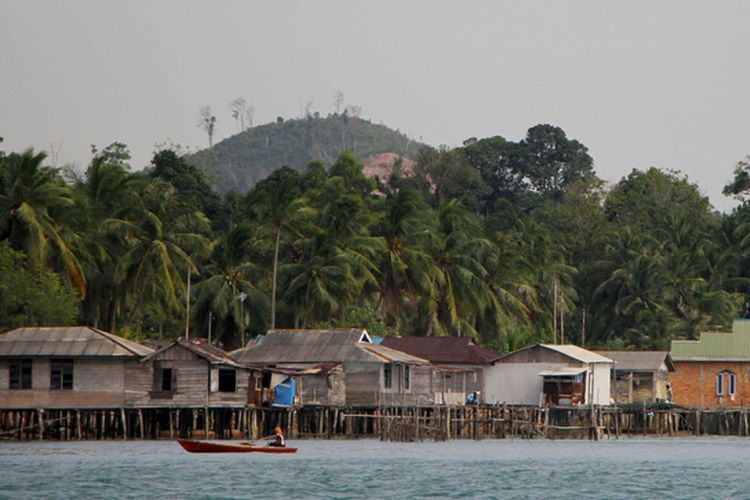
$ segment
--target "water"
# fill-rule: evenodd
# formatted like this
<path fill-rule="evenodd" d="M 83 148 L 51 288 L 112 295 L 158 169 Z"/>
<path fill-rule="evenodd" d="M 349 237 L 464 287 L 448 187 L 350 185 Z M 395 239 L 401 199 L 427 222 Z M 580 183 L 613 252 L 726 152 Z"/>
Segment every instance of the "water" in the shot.
<path fill-rule="evenodd" d="M 723 498 L 750 498 L 750 441 L 727 438 L 666 439 L 648 438 L 596 442 L 582 441 L 456 441 L 445 443 L 384 443 L 374 440 L 350 441 L 295 441 L 299 453 L 288 456 L 245 454 L 196 455 L 186 453 L 174 442 L 154 442 L 0 443 L 0 498 L 164 497 L 169 498 L 415 498 L 473 497 L 488 498 L 620 498 L 624 497 Z"/>

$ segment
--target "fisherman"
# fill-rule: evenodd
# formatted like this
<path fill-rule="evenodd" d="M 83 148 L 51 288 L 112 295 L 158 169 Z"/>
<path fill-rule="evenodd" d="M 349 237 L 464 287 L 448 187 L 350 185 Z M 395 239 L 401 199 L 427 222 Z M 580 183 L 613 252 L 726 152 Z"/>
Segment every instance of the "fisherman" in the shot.
<path fill-rule="evenodd" d="M 286 443 L 284 435 L 281 428 L 278 425 L 274 430 L 274 440 L 267 445 L 270 446 L 285 447 Z"/>

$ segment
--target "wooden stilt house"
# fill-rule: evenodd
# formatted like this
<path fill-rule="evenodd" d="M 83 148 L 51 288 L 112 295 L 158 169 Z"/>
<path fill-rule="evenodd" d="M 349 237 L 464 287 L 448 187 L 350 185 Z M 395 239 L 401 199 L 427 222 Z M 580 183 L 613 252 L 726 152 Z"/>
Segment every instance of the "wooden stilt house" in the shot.
<path fill-rule="evenodd" d="M 152 353 L 152 349 L 109 333 L 87 326 L 69 327 L 27 327 L 15 329 L 0 336 L 0 408 L 96 408 L 119 407 L 128 404 L 128 385 L 132 382 L 128 374 L 141 372 L 141 358 Z"/>

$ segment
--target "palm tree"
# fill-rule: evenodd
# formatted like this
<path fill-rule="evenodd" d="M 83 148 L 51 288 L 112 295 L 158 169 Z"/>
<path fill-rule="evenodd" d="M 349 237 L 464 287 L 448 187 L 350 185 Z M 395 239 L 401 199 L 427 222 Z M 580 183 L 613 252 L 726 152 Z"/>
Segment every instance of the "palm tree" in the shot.
<path fill-rule="evenodd" d="M 251 196 L 251 209 L 262 223 L 258 230 L 263 233 L 270 233 L 273 239 L 272 288 L 271 292 L 270 329 L 275 328 L 278 272 L 282 232 L 287 232 L 300 236 L 300 227 L 315 213 L 314 209 L 307 204 L 307 200 L 301 197 L 300 182 L 300 174 L 287 167 L 276 171 L 269 177 L 257 185 Z"/>
<path fill-rule="evenodd" d="M 265 323 L 263 318 L 267 317 L 268 301 L 267 293 L 259 286 L 260 277 L 263 273 L 259 267 L 247 260 L 250 229 L 242 226 L 237 226 L 221 239 L 215 250 L 212 258 L 202 274 L 203 278 L 194 285 L 195 305 L 192 313 L 194 320 L 215 318 L 216 329 L 214 338 L 223 340 L 224 346 L 236 346 L 242 335 L 242 329 L 251 323 L 245 320 L 246 316 L 256 317 L 261 323 Z M 244 293 L 245 301 L 240 300 Z"/>
<path fill-rule="evenodd" d="M 66 230 L 56 217 L 62 217 L 63 213 L 73 205 L 70 189 L 60 176 L 59 170 L 42 166 L 46 156 L 43 152 L 35 154 L 30 148 L 22 154 L 11 153 L 2 164 L 0 171 L 0 239 L 8 239 L 16 249 L 24 251 L 35 265 L 47 265 L 56 261 L 64 268 L 70 281 L 83 298 L 86 294 L 86 280 L 78 258 L 71 248 L 71 240 L 77 236 Z"/>
<path fill-rule="evenodd" d="M 487 271 L 482 263 L 483 257 L 491 251 L 492 243 L 480 236 L 481 232 L 476 218 L 466 210 L 458 200 L 454 199 L 443 204 L 439 211 L 439 226 L 433 242 L 433 254 L 436 270 L 434 281 L 437 294 L 433 300 L 427 299 L 426 307 L 429 321 L 426 334 L 478 336 L 475 326 L 476 315 L 488 304 L 488 292 L 486 284 Z"/>
<path fill-rule="evenodd" d="M 104 224 L 109 220 L 115 220 L 125 217 L 129 208 L 140 204 L 138 193 L 147 185 L 148 180 L 146 176 L 129 173 L 127 166 L 117 161 L 110 161 L 108 156 L 101 154 L 96 156 L 87 170 L 85 179 L 78 180 L 73 191 L 75 199 L 75 216 L 78 231 L 82 236 L 79 241 L 78 252 L 82 257 L 81 261 L 87 280 L 89 292 L 83 303 L 83 317 L 86 322 L 97 326 L 114 316 L 118 301 L 116 295 L 121 289 L 120 284 L 114 281 L 116 263 L 128 248 L 125 241 L 110 230 L 112 224 Z"/>
<path fill-rule="evenodd" d="M 197 265 L 190 254 L 203 255 L 210 249 L 210 243 L 206 235 L 210 229 L 207 217 L 188 204 L 182 203 L 172 186 L 159 180 L 152 180 L 142 193 L 141 203 L 125 218 L 107 220 L 107 226 L 120 235 L 127 248 L 118 263 L 115 281 L 123 283 L 130 312 L 130 323 L 134 318 L 144 297 L 151 296 L 166 308 L 176 310 L 181 306 L 177 295 L 183 291 L 185 272 L 197 272 Z"/>
<path fill-rule="evenodd" d="M 356 259 L 349 253 L 339 248 L 324 233 L 314 237 L 306 256 L 300 262 L 282 266 L 283 274 L 289 278 L 284 293 L 284 303 L 294 311 L 294 327 L 305 326 L 316 321 L 327 321 L 353 301 L 363 286 L 362 280 L 357 278 L 354 271 L 357 265 Z"/>
<path fill-rule="evenodd" d="M 403 311 L 407 307 L 412 313 L 416 311 L 417 294 L 428 293 L 432 286 L 432 278 L 435 274 L 434 262 L 428 252 L 424 250 L 429 232 L 429 217 L 430 209 L 416 192 L 409 190 L 402 190 L 387 198 L 384 217 L 376 231 L 385 241 L 384 249 L 380 261 L 379 286 L 380 306 L 387 321 L 396 326 L 400 331 Z"/>

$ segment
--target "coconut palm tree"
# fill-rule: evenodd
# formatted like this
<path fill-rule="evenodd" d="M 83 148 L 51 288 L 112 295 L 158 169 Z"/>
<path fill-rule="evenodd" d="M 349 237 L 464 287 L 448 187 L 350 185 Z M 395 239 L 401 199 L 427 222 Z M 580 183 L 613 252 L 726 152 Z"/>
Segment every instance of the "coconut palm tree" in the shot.
<path fill-rule="evenodd" d="M 181 202 L 172 186 L 159 180 L 152 180 L 142 193 L 139 204 L 125 217 L 106 221 L 107 227 L 120 235 L 127 248 L 117 264 L 115 280 L 124 286 L 126 305 L 130 312 L 129 323 L 133 320 L 145 298 L 151 297 L 166 309 L 180 310 L 179 295 L 183 294 L 186 273 L 198 271 L 193 255 L 204 255 L 210 250 L 210 241 L 206 236 L 211 231 L 207 217 L 190 205 Z"/>
<path fill-rule="evenodd" d="M 202 279 L 195 284 L 194 289 L 195 303 L 192 312 L 193 319 L 197 322 L 210 321 L 215 325 L 214 338 L 221 341 L 227 347 L 239 345 L 242 335 L 242 330 L 251 324 L 253 317 L 258 324 L 256 330 L 263 331 L 268 307 L 268 294 L 261 286 L 263 271 L 258 266 L 248 260 L 251 229 L 241 225 L 236 227 L 219 240 L 209 263 L 201 274 Z"/>
<path fill-rule="evenodd" d="M 287 232 L 291 234 L 300 236 L 301 230 L 309 219 L 315 214 L 315 210 L 308 205 L 308 201 L 300 195 L 301 174 L 287 167 L 275 171 L 271 176 L 258 183 L 249 197 L 250 201 L 250 210 L 261 223 L 257 231 L 263 234 L 269 234 L 273 239 L 272 282 L 270 316 L 270 329 L 275 328 L 279 257 L 282 233 Z"/>
<path fill-rule="evenodd" d="M 409 190 L 402 190 L 390 196 L 386 201 L 384 215 L 375 232 L 384 239 L 385 244 L 380 260 L 379 285 L 380 307 L 387 321 L 400 329 L 404 310 L 415 313 L 417 305 L 417 295 L 424 293 L 429 293 L 432 287 L 432 278 L 436 272 L 432 258 L 425 249 L 428 239 L 430 224 L 430 210 L 424 201 L 416 192 Z"/>
<path fill-rule="evenodd" d="M 11 153 L 0 166 L 0 239 L 7 239 L 16 249 L 24 251 L 34 265 L 48 265 L 55 267 L 52 263 L 59 263 L 59 267 L 65 271 L 71 283 L 83 298 L 86 294 L 86 280 L 78 258 L 71 247 L 71 240 L 77 237 L 72 231 L 67 231 L 59 220 L 74 203 L 70 190 L 61 177 L 58 169 L 43 166 L 46 155 L 30 149 L 21 154 Z"/>

